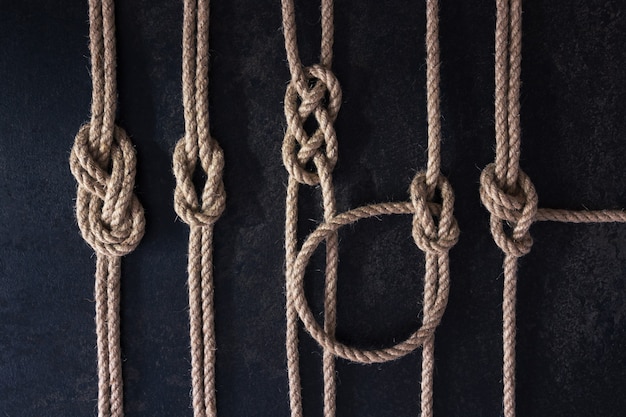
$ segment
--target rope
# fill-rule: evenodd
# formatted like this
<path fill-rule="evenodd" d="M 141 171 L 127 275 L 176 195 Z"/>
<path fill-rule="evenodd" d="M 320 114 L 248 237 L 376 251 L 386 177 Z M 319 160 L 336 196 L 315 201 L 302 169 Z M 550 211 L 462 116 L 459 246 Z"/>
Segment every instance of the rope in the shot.
<path fill-rule="evenodd" d="M 333 0 L 321 0 L 321 23 L 322 31 L 320 64 L 307 67 L 302 66 L 298 52 L 294 3 L 290 0 L 282 0 L 283 27 L 288 61 L 292 79 L 285 94 L 285 113 L 289 128 L 285 135 L 282 151 L 283 159 L 289 174 L 286 214 L 286 264 L 287 272 L 292 269 L 297 249 L 297 209 L 299 184 L 321 185 L 325 221 L 332 219 L 336 211 L 332 172 L 337 160 L 337 140 L 333 124 L 341 105 L 341 87 L 331 70 L 334 27 L 333 20 Z M 292 417 L 302 417 L 302 406 L 299 367 L 297 311 L 287 287 L 286 342 L 291 413 Z M 334 335 L 336 321 L 336 301 L 338 250 L 338 237 L 336 231 L 326 238 L 326 274 L 324 305 L 324 331 Z M 324 392 L 323 397 L 325 417 L 333 417 L 336 412 L 336 399 L 335 358 L 326 348 L 322 359 Z M 310 137 L 302 125 L 311 116 L 315 118 L 318 128 Z M 316 166 L 317 173 L 307 171 L 307 165 L 312 162 Z M 311 88 L 308 83 L 315 80 L 315 85 Z M 326 94 L 328 94 L 328 104 L 324 104 Z"/>
<path fill-rule="evenodd" d="M 434 331 L 440 322 L 446 307 L 449 289 L 449 249 L 458 241 L 459 229 L 453 215 L 454 195 L 450 184 L 440 171 L 441 120 L 439 83 L 438 1 L 427 0 L 427 24 L 426 35 L 427 65 L 428 160 L 426 171 L 417 173 L 410 186 L 410 201 L 374 204 L 337 214 L 332 176 L 332 171 L 337 162 L 337 140 L 334 125 L 341 103 L 341 88 L 331 69 L 333 37 L 333 0 L 322 0 L 321 9 L 322 40 L 319 64 L 304 67 L 299 58 L 296 31 L 294 0 L 282 0 L 283 29 L 291 79 L 286 91 L 284 108 L 287 124 L 282 151 L 284 164 L 289 174 L 286 203 L 285 243 L 286 247 L 286 344 L 291 413 L 292 417 L 303 417 L 299 365 L 298 338 L 298 320 L 302 322 L 307 331 L 323 349 L 324 417 L 334 417 L 336 410 L 336 391 L 334 358 L 339 357 L 360 363 L 377 363 L 398 359 L 422 346 L 421 416 L 431 417 L 433 411 Z M 338 248 L 338 228 L 368 217 L 393 214 L 413 214 L 413 236 L 417 246 L 426 254 L 426 272 L 424 280 L 423 322 L 420 328 L 405 340 L 391 347 L 369 350 L 348 346 L 335 339 Z M 304 276 L 306 267 L 313 253 L 323 241 L 326 247 L 326 271 L 323 327 L 316 321 L 304 295 Z M 299 250 L 297 245 L 298 195 L 301 185 L 320 186 L 324 211 L 324 220 L 305 240 Z M 309 135 L 305 129 L 304 123 L 313 118 L 318 128 Z"/>
<path fill-rule="evenodd" d="M 176 145 L 173 158 L 173 169 L 176 179 L 174 203 L 176 213 L 190 227 L 188 257 L 188 280 L 192 378 L 192 405 L 195 417 L 215 417 L 217 413 L 215 393 L 215 353 L 216 349 L 213 300 L 214 294 L 212 257 L 214 224 L 223 212 L 226 198 L 222 178 L 224 163 L 223 151 L 210 134 L 208 110 L 208 87 L 209 61 L 208 42 L 209 20 L 209 0 L 184 0 L 182 82 L 185 129 L 185 134 Z M 197 168 L 206 176 L 201 195 L 197 194 L 192 178 Z"/>
<path fill-rule="evenodd" d="M 503 306 L 503 405 L 505 417 L 515 417 L 515 372 L 516 298 L 518 258 L 530 252 L 533 242 L 529 232 L 530 227 L 534 221 L 550 221 L 580 223 L 626 222 L 626 213 L 620 210 L 576 211 L 556 209 L 538 208 L 538 196 L 530 179 L 521 169 L 519 164 L 521 139 L 520 112 L 522 13 L 521 0 L 497 0 L 495 39 L 495 130 L 496 146 L 495 161 L 484 168 L 480 180 L 480 198 L 490 214 L 490 229 L 495 242 L 505 254 L 503 263 L 504 277 Z"/>
<path fill-rule="evenodd" d="M 120 340 L 120 293 L 121 257 L 133 251 L 143 236 L 145 224 L 143 209 L 133 192 L 135 176 L 136 157 L 131 141 L 124 130 L 114 124 L 117 98 L 114 5 L 112 0 L 89 0 L 91 66 L 92 72 L 92 101 L 90 122 L 82 126 L 76 136 L 70 157 L 70 168 L 78 184 L 76 208 L 77 221 L 82 235 L 96 253 L 95 293 L 98 372 L 98 416 L 103 417 L 123 417 L 123 389 Z"/>

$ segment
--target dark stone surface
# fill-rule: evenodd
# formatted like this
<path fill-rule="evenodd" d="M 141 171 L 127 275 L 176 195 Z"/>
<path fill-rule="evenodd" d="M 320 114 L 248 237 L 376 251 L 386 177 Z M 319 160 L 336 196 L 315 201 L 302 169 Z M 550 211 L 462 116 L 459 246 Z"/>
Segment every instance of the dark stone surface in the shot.
<path fill-rule="evenodd" d="M 1 1 L 0 9 L 0 416 L 94 416 L 97 398 L 93 289 L 94 256 L 78 233 L 74 216 L 75 182 L 68 169 L 69 152 L 78 126 L 89 118 L 90 94 L 87 1 Z M 217 225 L 215 247 L 218 406 L 221 416 L 289 416 L 284 346 L 283 216 L 286 175 L 280 156 L 284 120 L 282 102 L 287 79 L 278 1 L 214 0 L 211 12 L 211 116 L 213 132 L 226 153 L 227 210 Z M 147 234 L 138 249 L 123 260 L 123 338 L 126 416 L 191 416 L 185 272 L 187 228 L 173 212 L 172 149 L 183 132 L 180 78 L 182 2 L 137 0 L 118 2 L 119 123 L 131 135 L 138 154 L 137 193 L 146 210 Z M 626 4 L 622 1 L 525 1 L 522 111 L 523 135 L 522 165 L 536 184 L 542 206 L 565 208 L 614 208 L 626 206 L 624 167 L 626 127 Z M 451 254 L 452 284 L 449 306 L 436 338 L 435 416 L 500 416 L 501 412 L 501 254 L 489 236 L 488 215 L 478 200 L 479 170 L 493 158 L 493 1 L 461 2 L 443 1 L 441 10 L 443 169 L 457 192 L 456 213 L 463 234 Z M 518 412 L 520 416 L 623 416 L 626 408 L 626 226 L 541 224 L 533 226 L 534 250 L 521 261 L 518 312 Z M 340 211 L 373 202 L 404 200 L 413 174 L 424 167 L 426 154 L 424 34 L 424 2 L 340 0 L 336 6 L 335 70 L 344 90 L 344 104 L 336 124 L 341 152 L 334 178 Z M 361 346 L 385 346 L 407 335 L 418 326 L 423 258 L 412 242 L 408 216 L 365 221 L 341 231 L 338 337 Z M 395 362 L 368 367 L 338 361 L 338 416 L 416 416 L 419 398 L 419 353 Z M 307 416 L 321 415 L 321 354 L 314 342 L 303 333 L 301 346 L 304 402 Z M 319 39 L 318 2 L 297 1 L 301 51 L 304 63 L 314 63 Z M 313 229 L 321 215 L 316 190 L 303 192 L 302 233 Z M 312 305 L 320 312 L 321 277 L 313 272 L 307 284 Z M 322 269 L 322 258 L 317 256 L 311 271 Z"/>

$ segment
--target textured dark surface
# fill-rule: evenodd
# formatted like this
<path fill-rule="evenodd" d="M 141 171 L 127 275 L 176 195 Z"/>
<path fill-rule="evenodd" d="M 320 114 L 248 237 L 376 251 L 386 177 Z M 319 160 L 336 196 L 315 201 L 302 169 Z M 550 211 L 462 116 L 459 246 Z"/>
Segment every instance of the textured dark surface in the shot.
<path fill-rule="evenodd" d="M 74 217 L 75 182 L 68 169 L 69 150 L 79 126 L 89 118 L 90 94 L 87 1 L 0 1 L 0 416 L 95 416 L 96 372 L 93 288 L 94 256 L 80 236 Z M 213 132 L 226 153 L 227 210 L 216 227 L 215 249 L 218 407 L 222 416 L 289 416 L 284 348 L 283 218 L 286 175 L 279 153 L 285 124 L 281 103 L 289 75 L 285 61 L 278 1 L 214 0 L 211 11 L 211 118 Z M 123 260 L 122 317 L 126 416 L 191 416 L 185 272 L 187 227 L 174 217 L 171 151 L 183 131 L 180 77 L 182 5 L 180 1 L 118 1 L 119 122 L 136 143 L 138 162 L 137 193 L 146 210 L 147 232 L 139 248 Z M 523 137 L 522 166 L 535 182 L 542 206 L 564 208 L 616 208 L 625 206 L 626 106 L 626 4 L 622 1 L 529 0 L 525 2 L 522 109 Z M 493 158 L 493 1 L 442 1 L 441 18 L 443 145 L 443 170 L 457 192 L 456 213 L 463 235 L 451 254 L 452 284 L 449 306 L 436 337 L 435 416 L 497 416 L 501 414 L 501 254 L 489 236 L 487 212 L 479 204 L 478 181 L 481 168 Z M 532 227 L 536 245 L 521 262 L 518 313 L 518 412 L 520 417 L 569 416 L 623 416 L 626 408 L 626 226 L 541 224 Z M 338 0 L 336 6 L 335 70 L 345 95 L 337 124 L 340 153 L 335 179 L 339 209 L 344 210 L 368 203 L 405 199 L 412 175 L 426 165 L 424 33 L 424 2 Z M 385 346 L 407 335 L 419 325 L 423 258 L 412 241 L 408 216 L 365 221 L 341 231 L 338 335 L 342 340 L 363 346 Z M 419 398 L 419 353 L 395 362 L 368 367 L 338 361 L 338 417 L 416 416 Z M 321 416 L 321 354 L 304 332 L 301 345 L 305 415 Z M 315 63 L 319 38 L 317 1 L 296 2 L 303 62 Z M 317 192 L 303 192 L 302 234 L 314 227 L 321 216 Z M 314 308 L 321 310 L 321 276 L 312 272 L 307 289 Z M 322 269 L 320 256 L 310 271 Z"/>

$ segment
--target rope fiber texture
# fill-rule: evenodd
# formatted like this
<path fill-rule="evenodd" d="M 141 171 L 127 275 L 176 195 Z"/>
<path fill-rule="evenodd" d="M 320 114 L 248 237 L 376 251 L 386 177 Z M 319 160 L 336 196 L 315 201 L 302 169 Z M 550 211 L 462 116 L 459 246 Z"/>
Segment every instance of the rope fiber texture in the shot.
<path fill-rule="evenodd" d="M 417 173 L 410 186 L 410 201 L 373 204 L 337 214 L 332 172 L 338 157 L 336 132 L 334 126 L 341 104 L 341 89 L 338 81 L 331 69 L 334 25 L 333 20 L 333 0 L 321 0 L 321 51 L 319 64 L 304 67 L 300 60 L 296 34 L 295 9 L 293 0 L 282 0 L 283 31 L 291 79 L 285 94 L 284 108 L 287 125 L 282 150 L 283 162 L 289 174 L 287 189 L 285 234 L 286 258 L 286 344 L 291 417 L 303 417 L 298 349 L 298 321 L 302 322 L 307 331 L 323 349 L 324 417 L 333 417 L 336 413 L 335 357 L 366 364 L 390 361 L 400 358 L 422 346 L 421 416 L 431 417 L 433 412 L 434 333 L 441 320 L 447 304 L 449 288 L 449 250 L 458 241 L 459 229 L 453 214 L 454 194 L 448 181 L 440 172 L 441 125 L 439 79 L 438 0 L 427 0 L 426 54 L 427 74 L 428 159 L 426 171 Z M 424 282 L 423 322 L 420 328 L 405 340 L 391 347 L 369 350 L 348 346 L 335 339 L 338 250 L 338 229 L 368 217 L 393 214 L 413 214 L 413 235 L 416 245 L 426 254 L 426 270 Z M 326 259 L 323 327 L 316 320 L 304 296 L 304 277 L 306 267 L 316 248 L 325 241 Z M 300 185 L 320 186 L 324 212 L 323 222 L 309 235 L 298 250 L 298 194 Z M 318 128 L 310 134 L 304 128 L 304 123 L 314 120 Z"/>
<path fill-rule="evenodd" d="M 174 203 L 176 213 L 190 228 L 188 254 L 188 286 L 191 354 L 192 402 L 194 417 L 215 417 L 217 413 L 215 393 L 215 358 L 216 345 L 214 324 L 213 235 L 214 224 L 224 211 L 226 199 L 222 177 L 224 164 L 223 151 L 210 134 L 208 107 L 209 65 L 209 0 L 184 0 L 182 60 L 182 86 L 185 128 L 185 134 L 176 145 L 173 157 L 173 169 L 176 180 Z M 193 177 L 198 168 L 205 179 L 200 196 L 194 187 Z"/>
<path fill-rule="evenodd" d="M 134 148 L 126 132 L 115 124 L 117 92 L 116 81 L 116 58 L 114 4 L 113 0 L 89 0 L 91 70 L 92 74 L 92 97 L 90 122 L 82 126 L 76 136 L 70 157 L 70 169 L 78 184 L 76 207 L 76 215 L 81 234 L 96 253 L 95 293 L 98 372 L 98 417 L 123 417 L 123 394 L 122 361 L 120 342 L 120 295 L 121 257 L 133 251 L 143 237 L 145 225 L 143 208 L 133 192 L 135 180 L 136 160 Z"/>
<path fill-rule="evenodd" d="M 503 331 L 503 405 L 505 417 L 515 417 L 515 350 L 516 328 L 516 297 L 518 258 L 530 252 L 533 242 L 529 229 L 534 221 L 549 221 L 583 223 L 626 222 L 626 213 L 620 210 L 576 211 L 556 209 L 538 208 L 538 197 L 531 180 L 520 168 L 520 151 L 521 139 L 520 112 L 522 13 L 521 0 L 496 0 L 495 57 L 495 132 L 496 146 L 495 161 L 484 168 L 480 178 L 480 198 L 490 214 L 490 229 L 495 243 L 504 252 Z"/>

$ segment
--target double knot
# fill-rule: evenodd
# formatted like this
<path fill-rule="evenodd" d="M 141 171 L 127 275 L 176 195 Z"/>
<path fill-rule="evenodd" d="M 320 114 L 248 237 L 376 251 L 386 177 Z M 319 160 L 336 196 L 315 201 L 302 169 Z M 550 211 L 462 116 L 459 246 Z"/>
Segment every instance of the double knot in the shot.
<path fill-rule="evenodd" d="M 302 184 L 315 185 L 320 183 L 319 173 L 323 170 L 330 172 L 337 163 L 338 149 L 334 123 L 341 105 L 342 93 L 338 80 L 330 69 L 320 65 L 314 65 L 303 69 L 304 79 L 292 80 L 286 90 L 284 105 L 287 127 L 282 148 L 282 152 L 284 164 L 290 175 Z M 312 134 L 308 134 L 305 124 L 312 116 L 315 120 L 317 126 Z"/>
<path fill-rule="evenodd" d="M 70 170 L 78 182 L 77 201 L 77 219 L 83 237 L 97 253 L 107 256 L 123 256 L 135 249 L 144 234 L 145 222 L 143 208 L 133 192 L 136 167 L 136 159 L 134 149 L 125 131 L 115 125 L 113 132 L 113 139 L 105 153 L 92 144 L 99 142 L 90 136 L 90 124 L 84 124 L 76 135 L 70 158 Z"/>
<path fill-rule="evenodd" d="M 534 187 L 530 179 L 524 172 L 520 170 L 517 181 L 511 189 L 506 189 L 497 178 L 495 171 L 495 163 L 486 166 L 480 177 L 480 196 L 483 204 L 491 214 L 490 227 L 495 242 L 506 254 L 518 257 L 525 255 L 530 251 L 533 241 L 529 231 L 537 212 L 538 198 Z M 507 230 L 504 229 L 507 224 Z"/>
<path fill-rule="evenodd" d="M 176 180 L 176 184 L 174 196 L 174 208 L 179 217 L 188 225 L 202 226 L 213 225 L 224 211 L 226 197 L 222 177 L 224 165 L 224 154 L 218 143 L 209 136 L 201 140 L 194 140 L 195 138 L 185 137 L 179 140 L 175 148 L 173 159 L 173 169 Z M 200 198 L 197 194 L 193 179 L 194 174 L 198 161 L 202 170 L 206 177 Z"/>
<path fill-rule="evenodd" d="M 424 253 L 441 254 L 446 252 L 457 243 L 459 236 L 459 227 L 453 214 L 454 202 L 454 195 L 451 185 L 443 175 L 439 175 L 434 189 L 429 190 L 426 179 L 426 173 L 420 172 L 414 178 L 410 187 L 410 196 L 414 211 L 412 233 L 415 243 Z M 440 191 L 441 203 L 432 202 L 436 191 Z"/>

